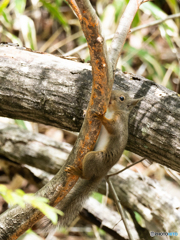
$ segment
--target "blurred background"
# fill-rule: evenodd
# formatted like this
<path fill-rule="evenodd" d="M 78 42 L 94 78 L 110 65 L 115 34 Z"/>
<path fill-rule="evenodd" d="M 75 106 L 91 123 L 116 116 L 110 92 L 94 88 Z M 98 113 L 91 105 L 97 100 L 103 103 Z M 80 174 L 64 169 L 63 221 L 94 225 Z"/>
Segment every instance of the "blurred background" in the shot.
<path fill-rule="evenodd" d="M 38 0 L 2 0 L 0 4 L 0 38 L 1 42 L 10 42 L 17 43 L 21 46 L 25 46 L 33 50 L 46 52 L 54 54 L 78 56 L 82 59 L 86 61 L 90 60 L 87 46 L 82 45 L 87 42 L 84 37 L 78 20 L 75 15 L 65 1 L 61 0 L 52 1 Z M 146 27 L 141 30 L 137 30 L 129 34 L 120 59 L 118 64 L 118 68 L 122 68 L 122 70 L 142 75 L 162 85 L 177 91 L 179 82 L 179 58 L 178 49 L 180 44 L 179 35 L 179 30 L 180 18 L 170 20 L 166 21 L 156 26 Z M 93 0 L 92 3 L 102 23 L 103 32 L 106 38 L 110 37 L 116 30 L 119 20 L 129 0 Z M 165 18 L 169 15 L 179 13 L 179 3 L 175 0 L 160 0 L 142 4 L 132 24 L 132 29 L 143 24 L 147 24 L 156 20 Z M 84 47 L 82 50 L 77 49 L 70 51 L 79 46 Z M 108 46 L 111 39 L 107 41 Z"/>
<path fill-rule="evenodd" d="M 90 62 L 90 57 L 85 38 L 81 29 L 78 19 L 66 2 L 62 0 L 0 0 L 0 42 L 12 42 L 39 52 L 46 52 L 60 56 L 69 56 L 75 58 L 79 61 Z M 173 18 L 157 25 L 147 26 L 156 20 L 163 19 L 173 14 L 179 13 L 180 3 L 175 0 L 156 0 L 141 5 L 140 9 L 136 15 L 132 24 L 131 31 L 128 36 L 117 66 L 124 72 L 132 73 L 143 76 L 180 94 L 180 34 L 180 18 Z M 123 12 L 129 1 L 127 0 L 92 0 L 91 2 L 95 9 L 102 23 L 102 27 L 104 35 L 107 39 L 107 45 L 110 46 L 112 35 L 116 29 Z M 156 163 L 147 163 L 141 163 L 132 168 L 133 170 L 155 179 L 169 192 L 174 196 L 180 198 L 180 188 L 179 190 L 180 177 L 178 173 L 163 167 Z M 78 133 L 74 133 L 41 124 L 33 123 L 14 119 L 0 118 L 0 122 L 14 124 L 25 130 L 37 133 L 41 133 L 59 142 L 65 142 L 73 145 L 76 140 Z M 59 234 L 59 239 L 98 239 L 97 234 L 102 239 L 110 239 L 106 233 L 99 229 L 96 229 L 89 224 L 85 224 L 80 222 L 78 226 L 67 230 L 63 229 Z M 20 187 L 25 193 L 36 192 L 38 188 L 23 178 L 14 173 L 8 174 L 4 167 L 0 165 L 0 183 L 2 183 L 10 189 L 14 190 Z M 120 161 L 123 166 L 140 159 L 140 157 L 130 152 L 125 151 Z M 0 208 L 1 212 L 7 209 L 8 205 L 8 200 L 0 197 Z M 95 198 L 102 202 L 104 197 L 99 194 L 94 194 Z M 32 235 L 27 234 L 20 239 L 32 239 Z M 145 24 L 148 25 L 140 29 L 135 28 Z M 33 235 L 33 239 L 41 239 L 37 235 Z M 137 218 L 140 223 L 141 219 L 138 214 Z M 5 190 L 0 189 L 0 195 Z M 108 204 L 113 204 L 110 200 Z"/>

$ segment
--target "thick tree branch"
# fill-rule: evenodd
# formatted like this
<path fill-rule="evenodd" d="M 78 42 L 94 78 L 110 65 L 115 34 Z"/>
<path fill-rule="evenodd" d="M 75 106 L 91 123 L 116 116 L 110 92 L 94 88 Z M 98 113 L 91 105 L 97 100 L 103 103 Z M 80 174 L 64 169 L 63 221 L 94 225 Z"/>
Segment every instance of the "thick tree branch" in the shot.
<path fill-rule="evenodd" d="M 79 135 L 71 155 L 74 157 L 74 163 L 81 168 L 82 160 L 87 152 L 93 149 L 99 133 L 100 131 L 101 124 L 99 120 L 93 120 L 93 112 L 99 112 L 103 115 L 106 111 L 110 95 L 113 82 L 113 74 L 112 69 L 109 63 L 107 53 L 107 48 L 106 44 L 101 36 L 100 22 L 91 5 L 89 1 L 85 1 L 77 0 L 78 1 L 71 0 L 67 0 L 76 13 L 79 20 L 88 43 L 88 45 L 90 52 L 92 67 L 92 72 L 93 80 L 91 96 L 84 121 Z M 70 190 L 72 188 L 72 184 L 70 180 L 71 185 Z"/>
<path fill-rule="evenodd" d="M 1 47 L 0 56 L 0 83 L 1 87 L 0 92 L 0 115 L 3 116 L 39 122 L 74 131 L 79 131 L 83 121 L 83 112 L 87 107 L 91 86 L 91 68 L 89 65 L 62 59 L 48 54 L 44 55 L 16 49 L 13 47 Z M 179 162 L 180 156 L 180 98 L 176 93 L 139 76 L 124 74 L 118 70 L 115 75 L 115 81 L 114 88 L 119 88 L 120 85 L 123 90 L 131 93 L 137 97 L 146 96 L 139 107 L 136 107 L 130 116 L 128 149 L 140 155 L 180 172 L 180 166 Z"/>
<path fill-rule="evenodd" d="M 106 43 L 102 34 L 101 25 L 100 21 L 95 12 L 89 0 L 76 0 L 76 4 L 77 4 L 80 12 L 83 17 L 80 19 L 81 26 L 87 41 L 91 59 L 93 81 L 92 98 L 96 101 L 93 106 L 101 104 L 102 108 L 101 113 L 104 113 L 107 107 L 113 82 L 113 73 L 112 68 L 109 62 L 109 59 L 107 55 L 107 48 Z M 97 92 L 101 96 L 102 100 L 97 97 Z M 106 105 L 103 104 L 106 103 Z"/>
<path fill-rule="evenodd" d="M 127 170 L 126 171 L 112 178 L 113 183 L 115 186 L 118 196 L 125 207 L 139 213 L 146 222 L 147 228 L 150 231 L 175 231 L 179 232 L 180 220 L 180 216 L 178 208 L 180 203 L 174 198 L 162 190 L 158 184 L 148 177 L 141 178 L 140 174 Z M 1 147 L 4 155 L 12 160 L 15 159 L 18 163 L 23 159 L 21 155 L 14 153 L 14 157 L 13 154 L 12 142 L 18 153 L 24 146 L 24 157 L 23 164 L 30 164 L 28 153 L 28 149 L 31 148 L 31 154 L 39 164 L 39 168 L 43 167 L 37 155 L 37 150 L 38 148 L 43 161 L 47 156 L 48 160 L 44 165 L 46 165 L 46 171 L 52 172 L 51 165 L 54 166 L 53 172 L 57 172 L 61 166 L 61 164 L 57 164 L 57 159 L 56 155 L 61 155 L 61 163 L 63 164 L 67 157 L 67 152 L 70 152 L 71 146 L 65 143 L 58 143 L 52 140 L 52 141 L 47 137 L 40 134 L 29 133 L 28 131 L 20 129 L 16 126 L 1 124 L 0 138 L 2 143 Z M 99 209 L 92 207 L 92 203 L 84 206 L 89 212 L 102 220 L 106 221 L 107 215 L 103 217 L 103 211 L 100 215 Z M 106 191 L 105 181 L 103 181 L 98 188 L 100 192 L 105 195 Z M 112 170 L 112 172 L 116 172 L 123 168 L 117 164 Z M 56 151 L 55 157 L 53 156 L 52 151 Z M 18 172 L 24 177 L 30 178 L 27 176 L 23 176 L 22 172 Z M 2 214 L 0 221 L 3 222 L 3 216 Z M 169 220 L 169 215 L 171 215 L 171 221 Z M 25 157 L 27 157 L 27 162 L 25 162 Z M 163 213 L 162 209 L 167 209 Z M 18 155 L 21 159 L 17 160 Z M 118 222 L 117 217 L 114 221 Z M 110 223 L 114 226 L 116 223 Z M 8 155 L 9 148 L 11 150 Z M 37 163 L 35 167 L 38 167 Z"/>
<path fill-rule="evenodd" d="M 126 171 L 112 178 L 113 183 L 115 186 L 118 196 L 125 207 L 134 211 L 138 212 L 143 218 L 146 222 L 147 228 L 150 231 L 155 231 L 159 232 L 164 231 L 175 231 L 179 232 L 180 220 L 180 216 L 178 208 L 180 203 L 174 198 L 162 190 L 160 186 L 156 182 L 151 179 L 147 177 L 141 178 L 141 175 L 132 171 L 126 170 Z M 57 153 L 62 154 L 62 149 L 64 149 L 65 153 L 62 157 L 62 160 L 65 161 L 67 148 L 67 144 L 64 143 L 60 144 L 52 140 L 52 143 L 48 147 L 49 138 L 46 137 L 42 138 L 41 134 L 29 133 L 28 137 L 28 131 L 22 130 L 15 126 L 8 126 L 7 124 L 0 136 L 3 142 L 9 137 L 9 143 L 13 139 L 21 144 L 21 140 L 25 137 L 29 138 L 23 142 L 24 148 L 29 147 L 29 139 L 33 140 L 34 144 L 38 145 L 42 144 L 42 153 L 44 150 L 44 158 L 46 151 L 48 154 L 50 148 L 54 147 L 57 148 Z M 98 218 L 102 219 L 105 226 L 106 224 L 108 215 L 99 209 L 99 207 L 96 208 L 91 205 L 93 204 L 86 204 L 85 207 L 89 212 Z M 105 181 L 102 181 L 99 187 L 99 191 L 103 194 L 106 195 L 106 190 Z M 51 154 L 49 154 L 50 162 L 56 166 L 56 171 L 58 171 L 59 167 L 56 162 L 56 158 Z M 114 226 L 118 221 L 117 215 L 115 218 L 109 219 L 112 226 Z M 123 168 L 117 164 L 112 170 L 112 172 L 116 172 Z M 36 156 L 36 149 L 33 147 L 31 151 L 31 154 Z M 121 231 L 119 232 L 119 228 L 117 225 L 115 229 L 122 237 Z M 5 221 L 4 220 L 3 214 L 0 218 L 1 222 Z M 171 221 L 167 219 L 169 219 L 169 215 L 171 215 Z M 13 134 L 10 137 L 10 131 Z M 48 165 L 46 169 L 50 169 Z M 166 211 L 162 211 L 162 209 L 166 209 Z M 114 216 L 115 212 L 111 215 Z M 42 166 L 40 163 L 40 169 Z M 8 145 L 8 142 L 5 143 Z"/>
<path fill-rule="evenodd" d="M 8 159 L 13 162 L 24 165 L 24 164 L 32 166 L 40 169 L 52 174 L 56 174 L 58 171 L 64 164 L 70 153 L 72 149 L 72 146 L 66 143 L 59 143 L 48 137 L 44 135 L 40 134 L 33 133 L 26 130 L 21 129 L 15 125 L 11 125 L 0 123 L 0 156 Z"/>
<path fill-rule="evenodd" d="M 117 29 L 115 34 L 114 35 L 109 51 L 109 55 L 110 59 L 113 69 L 115 69 L 117 64 L 117 62 L 125 42 L 127 36 L 130 31 L 130 27 L 136 13 L 139 8 L 140 4 L 144 2 L 143 0 L 130 0 L 121 18 Z"/>
<path fill-rule="evenodd" d="M 93 149 L 99 133 L 101 125 L 100 121 L 96 120 L 92 121 L 94 112 L 99 112 L 103 115 L 106 111 L 107 107 L 110 96 L 113 80 L 113 73 L 108 60 L 107 52 L 107 48 L 106 44 L 101 36 L 100 22 L 91 5 L 89 1 L 85 1 L 77 0 L 79 1 L 68 0 L 68 2 L 75 11 L 76 11 L 84 33 L 87 40 L 91 58 L 92 68 L 92 75 L 93 79 L 92 90 L 91 95 L 86 114 L 82 127 L 74 148 L 74 152 L 77 152 L 74 156 L 74 163 L 80 167 L 81 167 L 81 162 L 87 152 Z"/>

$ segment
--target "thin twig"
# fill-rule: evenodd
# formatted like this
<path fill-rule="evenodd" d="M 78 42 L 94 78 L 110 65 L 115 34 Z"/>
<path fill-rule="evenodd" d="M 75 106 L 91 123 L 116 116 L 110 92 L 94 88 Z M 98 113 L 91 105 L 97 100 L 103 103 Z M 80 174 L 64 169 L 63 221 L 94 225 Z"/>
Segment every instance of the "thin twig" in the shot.
<path fill-rule="evenodd" d="M 62 55 L 65 56 L 70 56 L 82 50 L 83 50 L 83 49 L 88 47 L 88 44 L 86 43 L 83 44 L 69 51 Z"/>
<path fill-rule="evenodd" d="M 83 34 L 83 33 L 80 29 L 80 31 L 73 34 L 62 40 L 51 46 L 48 50 L 49 53 L 52 53 L 59 48 L 68 43 L 82 36 Z"/>
<path fill-rule="evenodd" d="M 47 51 L 46 50 L 50 45 L 52 45 L 52 44 L 55 40 L 61 33 L 63 30 L 63 28 L 61 27 L 57 30 L 56 31 L 45 43 L 46 44 L 44 44 L 40 47 L 39 52 Z"/>
<path fill-rule="evenodd" d="M 164 22 L 165 21 L 176 18 L 179 18 L 180 17 L 180 13 L 176 13 L 178 14 L 173 14 L 166 17 L 162 19 L 158 20 L 145 24 L 142 25 L 134 28 L 129 31 L 132 33 L 139 30 L 152 26 L 158 25 Z"/>
<path fill-rule="evenodd" d="M 162 19 L 150 22 L 151 23 L 144 24 L 137 27 L 132 28 L 129 33 L 133 33 L 140 30 L 151 26 L 155 26 L 160 24 L 168 20 L 178 18 L 180 17 L 180 13 L 176 13 L 178 14 L 173 14 L 166 17 Z M 80 51 L 88 46 L 87 43 L 85 43 L 64 54 L 63 56 L 69 56 L 74 54 Z M 111 40 L 114 36 L 114 34 L 111 34 L 111 35 L 105 38 L 105 40 Z"/>
<path fill-rule="evenodd" d="M 119 200 L 115 190 L 111 181 L 108 176 L 107 181 L 109 185 L 109 187 L 112 193 L 113 198 L 117 206 L 119 212 L 121 216 L 125 226 L 127 232 L 130 240 L 133 240 L 134 239 L 128 227 L 128 226 L 124 212 L 124 210 L 120 202 L 120 200 Z"/>
<path fill-rule="evenodd" d="M 133 58 L 133 56 L 134 56 L 138 53 L 139 49 L 134 49 L 136 50 L 133 50 L 126 55 L 126 56 L 122 58 L 122 60 L 121 64 L 124 65 L 128 62 L 129 59 Z M 154 31 L 152 35 L 143 42 L 143 46 L 144 48 L 151 42 L 159 35 L 159 31 L 158 29 Z M 156 82 L 156 79 L 153 80 Z"/>
<path fill-rule="evenodd" d="M 128 226 L 124 212 L 124 210 L 117 195 L 112 183 L 110 179 L 110 177 L 118 174 L 121 173 L 127 169 L 146 159 L 147 158 L 143 158 L 138 161 L 132 164 L 117 172 L 112 174 L 110 174 L 106 176 L 106 180 L 108 183 L 109 189 L 111 190 L 113 198 L 117 206 L 118 210 L 121 215 L 123 221 L 127 232 L 130 240 L 133 240 L 132 234 L 131 233 L 128 227 Z"/>
<path fill-rule="evenodd" d="M 118 174 L 121 173 L 127 169 L 130 168 L 135 165 L 141 162 L 147 158 L 143 158 L 138 161 L 134 163 L 133 163 L 119 171 L 115 173 L 107 175 L 107 177 L 110 177 Z"/>

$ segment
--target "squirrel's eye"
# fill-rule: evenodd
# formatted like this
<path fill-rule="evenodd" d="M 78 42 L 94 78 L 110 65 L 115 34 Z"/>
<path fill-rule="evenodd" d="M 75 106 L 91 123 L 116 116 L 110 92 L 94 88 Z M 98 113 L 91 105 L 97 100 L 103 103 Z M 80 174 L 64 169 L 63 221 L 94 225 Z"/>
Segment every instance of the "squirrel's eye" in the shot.
<path fill-rule="evenodd" d="M 124 102 L 125 98 L 124 96 L 120 96 L 119 98 L 122 102 L 123 100 Z"/>

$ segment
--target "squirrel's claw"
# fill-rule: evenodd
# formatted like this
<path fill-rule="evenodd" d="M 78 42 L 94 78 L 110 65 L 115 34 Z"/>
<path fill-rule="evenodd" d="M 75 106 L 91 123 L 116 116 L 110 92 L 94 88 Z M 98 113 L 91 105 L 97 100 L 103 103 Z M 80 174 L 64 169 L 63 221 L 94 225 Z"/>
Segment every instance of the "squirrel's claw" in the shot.
<path fill-rule="evenodd" d="M 75 166 L 69 166 L 65 168 L 65 171 L 70 174 L 72 175 L 76 175 L 80 177 L 82 177 L 82 171 L 79 167 Z"/>

